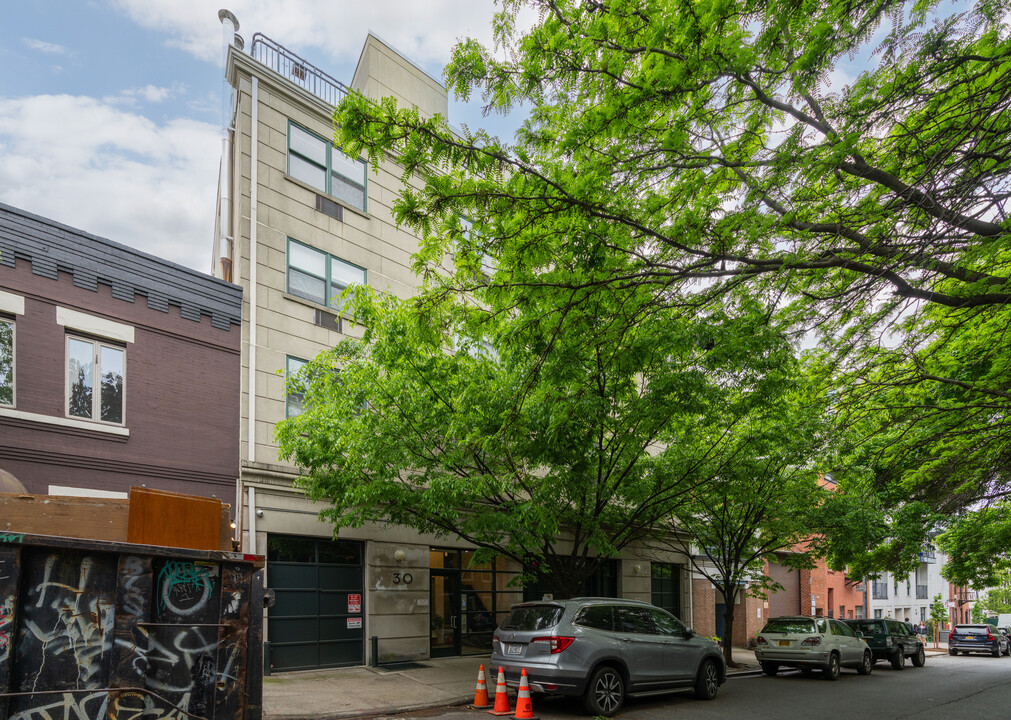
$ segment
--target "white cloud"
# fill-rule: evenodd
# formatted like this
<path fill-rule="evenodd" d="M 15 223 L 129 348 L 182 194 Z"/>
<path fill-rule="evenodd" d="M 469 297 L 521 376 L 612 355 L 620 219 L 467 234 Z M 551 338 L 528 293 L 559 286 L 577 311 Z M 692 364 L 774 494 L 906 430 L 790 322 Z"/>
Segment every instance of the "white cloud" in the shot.
<path fill-rule="evenodd" d="M 224 4 L 240 21 L 240 34 L 249 42 L 253 33 L 259 31 L 293 50 L 304 52 L 313 50 L 310 60 L 324 67 L 326 60 L 355 63 L 370 29 L 417 63 L 441 67 L 449 60 L 449 51 L 457 40 L 472 36 L 489 45 L 492 37 L 491 20 L 495 7 L 494 3 L 469 0 L 393 0 L 336 4 L 329 0 L 229 0 Z M 221 55 L 221 26 L 217 18 L 217 5 L 210 5 L 203 0 L 111 0 L 115 5 L 142 27 L 159 31 L 169 36 L 168 43 L 204 60 L 217 61 Z"/>
<path fill-rule="evenodd" d="M 185 94 L 186 86 L 182 83 L 176 83 L 170 88 L 156 86 L 149 84 L 143 87 L 124 90 L 117 96 L 104 98 L 104 102 L 112 104 L 124 104 L 133 105 L 140 101 L 155 104 L 164 102 Z"/>
<path fill-rule="evenodd" d="M 47 54 L 69 55 L 70 51 L 63 46 L 56 44 L 47 42 L 33 38 L 25 38 L 22 39 L 26 46 L 34 50 Z"/>
<path fill-rule="evenodd" d="M 217 126 L 188 119 L 173 119 L 161 125 L 109 103 L 92 98 L 66 95 L 43 95 L 18 99 L 0 99 L 0 198 L 3 202 L 207 273 L 210 263 L 217 168 L 220 152 L 220 135 Z"/>

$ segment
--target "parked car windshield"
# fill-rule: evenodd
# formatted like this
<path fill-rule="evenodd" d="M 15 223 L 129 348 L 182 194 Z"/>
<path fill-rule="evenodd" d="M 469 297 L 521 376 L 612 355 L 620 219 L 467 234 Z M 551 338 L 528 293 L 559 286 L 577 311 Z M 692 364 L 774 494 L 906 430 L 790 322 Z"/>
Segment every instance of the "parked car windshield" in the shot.
<path fill-rule="evenodd" d="M 812 620 L 801 618 L 777 618 L 769 621 L 761 632 L 772 632 L 796 634 L 811 633 L 816 632 L 815 625 Z"/>
<path fill-rule="evenodd" d="M 505 629 L 525 631 L 541 630 L 552 627 L 558 623 L 563 613 L 563 608 L 556 605 L 530 605 L 514 607 L 500 628 Z"/>

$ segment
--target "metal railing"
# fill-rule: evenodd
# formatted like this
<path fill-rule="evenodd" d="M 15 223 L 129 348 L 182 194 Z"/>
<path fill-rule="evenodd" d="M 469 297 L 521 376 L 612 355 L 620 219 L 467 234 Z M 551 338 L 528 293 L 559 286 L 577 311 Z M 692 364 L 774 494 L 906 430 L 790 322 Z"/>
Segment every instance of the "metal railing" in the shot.
<path fill-rule="evenodd" d="M 250 49 L 251 57 L 330 105 L 335 107 L 350 91 L 345 85 L 328 74 L 271 39 L 259 33 L 254 33 Z"/>
<path fill-rule="evenodd" d="M 925 585 L 916 585 L 916 599 L 928 599 L 928 587 Z"/>

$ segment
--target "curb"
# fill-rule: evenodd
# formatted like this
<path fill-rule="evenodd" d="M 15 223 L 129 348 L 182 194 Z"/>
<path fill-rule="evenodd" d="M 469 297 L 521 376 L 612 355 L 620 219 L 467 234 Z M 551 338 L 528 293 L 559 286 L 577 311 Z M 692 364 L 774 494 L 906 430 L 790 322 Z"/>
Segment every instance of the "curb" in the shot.
<path fill-rule="evenodd" d="M 443 701 L 410 705 L 402 705 L 383 707 L 374 707 L 367 709 L 321 714 L 315 714 L 310 717 L 304 715 L 274 714 L 263 714 L 263 720 L 344 720 L 394 716 L 400 714 L 445 707 L 458 707 L 472 704 L 473 698 L 468 698 L 457 700 Z"/>

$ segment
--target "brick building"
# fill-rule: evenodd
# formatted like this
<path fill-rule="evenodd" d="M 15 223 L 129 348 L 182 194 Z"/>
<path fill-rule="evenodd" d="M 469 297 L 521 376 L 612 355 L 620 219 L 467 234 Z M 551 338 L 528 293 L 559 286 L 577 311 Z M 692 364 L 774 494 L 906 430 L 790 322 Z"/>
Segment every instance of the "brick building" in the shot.
<path fill-rule="evenodd" d="M 132 485 L 211 497 L 233 504 L 238 466 L 238 431 L 241 288 L 231 284 L 0 203 L 0 438 L 0 470 L 12 474 L 29 493 L 125 496 Z"/>

